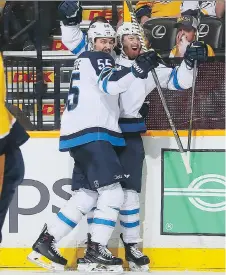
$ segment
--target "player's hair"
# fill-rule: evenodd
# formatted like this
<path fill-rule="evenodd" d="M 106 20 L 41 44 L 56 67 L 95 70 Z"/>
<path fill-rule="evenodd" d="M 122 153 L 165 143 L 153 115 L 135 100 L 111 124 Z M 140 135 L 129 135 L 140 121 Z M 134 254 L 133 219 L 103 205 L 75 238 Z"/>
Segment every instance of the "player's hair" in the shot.
<path fill-rule="evenodd" d="M 99 22 L 105 23 L 109 23 L 107 19 L 103 16 L 97 16 L 95 17 L 94 17 L 90 23 L 89 27 L 93 25 L 94 23 Z"/>

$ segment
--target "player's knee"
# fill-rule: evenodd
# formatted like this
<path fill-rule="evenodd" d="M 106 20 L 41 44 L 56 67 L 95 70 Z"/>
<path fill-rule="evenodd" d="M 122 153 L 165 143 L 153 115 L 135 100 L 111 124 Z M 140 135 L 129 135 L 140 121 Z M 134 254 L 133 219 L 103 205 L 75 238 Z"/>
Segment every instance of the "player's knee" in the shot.
<path fill-rule="evenodd" d="M 96 204 L 98 193 L 96 192 L 84 189 L 80 189 L 79 191 L 74 192 L 72 196 L 65 206 L 59 211 L 57 215 L 59 219 L 60 219 L 67 224 L 72 227 L 75 227 L 83 217 L 87 213 L 92 210 L 92 209 Z"/>
<path fill-rule="evenodd" d="M 124 193 L 124 200 L 123 204 L 121 208 L 121 210 L 127 209 L 131 209 L 131 210 L 135 209 L 139 209 L 140 205 L 139 200 L 139 195 L 136 191 L 132 190 L 123 189 Z"/>
<path fill-rule="evenodd" d="M 79 189 L 79 190 L 75 192 L 74 191 L 72 196 L 65 206 L 60 210 L 60 212 L 69 213 L 67 214 L 71 213 L 73 215 L 76 211 L 81 213 L 81 215 L 85 215 L 86 214 L 95 206 L 97 199 L 98 193 L 93 191 L 91 191 L 84 189 Z"/>
<path fill-rule="evenodd" d="M 83 214 L 87 214 L 89 212 L 96 206 L 98 195 L 98 193 L 94 191 L 86 189 L 79 189 L 81 190 L 77 191 L 74 197 L 75 203 L 76 208 L 80 210 Z"/>
<path fill-rule="evenodd" d="M 115 183 L 108 186 L 103 187 L 98 189 L 99 196 L 97 204 L 97 208 L 102 209 L 100 208 L 110 207 L 110 208 L 119 210 L 121 207 L 124 201 L 124 193 L 120 183 Z"/>

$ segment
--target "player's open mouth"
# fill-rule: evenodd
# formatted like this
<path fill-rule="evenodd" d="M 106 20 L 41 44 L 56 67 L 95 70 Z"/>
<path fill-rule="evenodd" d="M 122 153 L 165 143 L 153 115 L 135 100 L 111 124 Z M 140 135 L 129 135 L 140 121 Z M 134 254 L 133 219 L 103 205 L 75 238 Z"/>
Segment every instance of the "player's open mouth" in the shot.
<path fill-rule="evenodd" d="M 135 46 L 133 47 L 132 48 L 133 51 L 137 51 L 138 49 L 139 48 Z"/>

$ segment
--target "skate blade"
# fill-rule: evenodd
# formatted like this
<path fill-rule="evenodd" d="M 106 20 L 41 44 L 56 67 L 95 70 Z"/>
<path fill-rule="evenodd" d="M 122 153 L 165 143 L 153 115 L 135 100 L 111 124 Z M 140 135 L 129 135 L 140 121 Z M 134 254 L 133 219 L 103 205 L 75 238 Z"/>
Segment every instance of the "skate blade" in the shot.
<path fill-rule="evenodd" d="M 41 257 L 45 257 L 44 256 L 40 254 L 35 251 L 32 251 L 27 257 L 28 260 L 33 263 L 39 266 L 49 270 L 52 271 L 58 272 L 65 271 L 65 270 L 64 266 L 50 261 L 50 263 L 42 262 L 44 261 L 40 260 Z"/>
<path fill-rule="evenodd" d="M 133 262 L 129 262 L 129 265 L 130 271 L 135 272 L 150 272 L 149 265 L 143 265 L 141 266 L 137 265 Z"/>
<path fill-rule="evenodd" d="M 116 273 L 120 274 L 124 272 L 122 266 L 118 265 L 104 265 L 96 263 L 87 263 L 85 264 L 78 264 L 77 269 L 77 271 L 82 272 L 109 272 Z"/>

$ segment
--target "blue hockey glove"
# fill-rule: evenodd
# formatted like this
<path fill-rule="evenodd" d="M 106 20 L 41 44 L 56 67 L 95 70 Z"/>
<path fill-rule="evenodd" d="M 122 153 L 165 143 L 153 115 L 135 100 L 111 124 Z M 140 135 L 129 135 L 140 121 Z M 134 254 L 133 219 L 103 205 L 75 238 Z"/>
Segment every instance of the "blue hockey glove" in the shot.
<path fill-rule="evenodd" d="M 189 46 L 188 44 L 184 57 L 185 62 L 188 67 L 193 68 L 194 66 L 194 61 L 197 60 L 199 65 L 202 61 L 203 62 L 207 61 L 208 55 L 208 49 L 206 44 L 202 42 L 197 41 L 193 41 Z"/>
<path fill-rule="evenodd" d="M 157 66 L 158 68 L 160 58 L 159 57 L 155 51 L 149 51 L 140 55 L 136 58 L 134 63 L 131 68 L 133 75 L 138 78 L 144 79 L 148 77 L 148 74 L 151 70 L 156 68 Z"/>
<path fill-rule="evenodd" d="M 67 25 L 72 26 L 81 23 L 82 19 L 82 11 L 83 11 L 79 1 L 65 1 L 61 2 L 58 8 L 58 10 L 61 16 L 61 19 L 64 25 Z"/>

